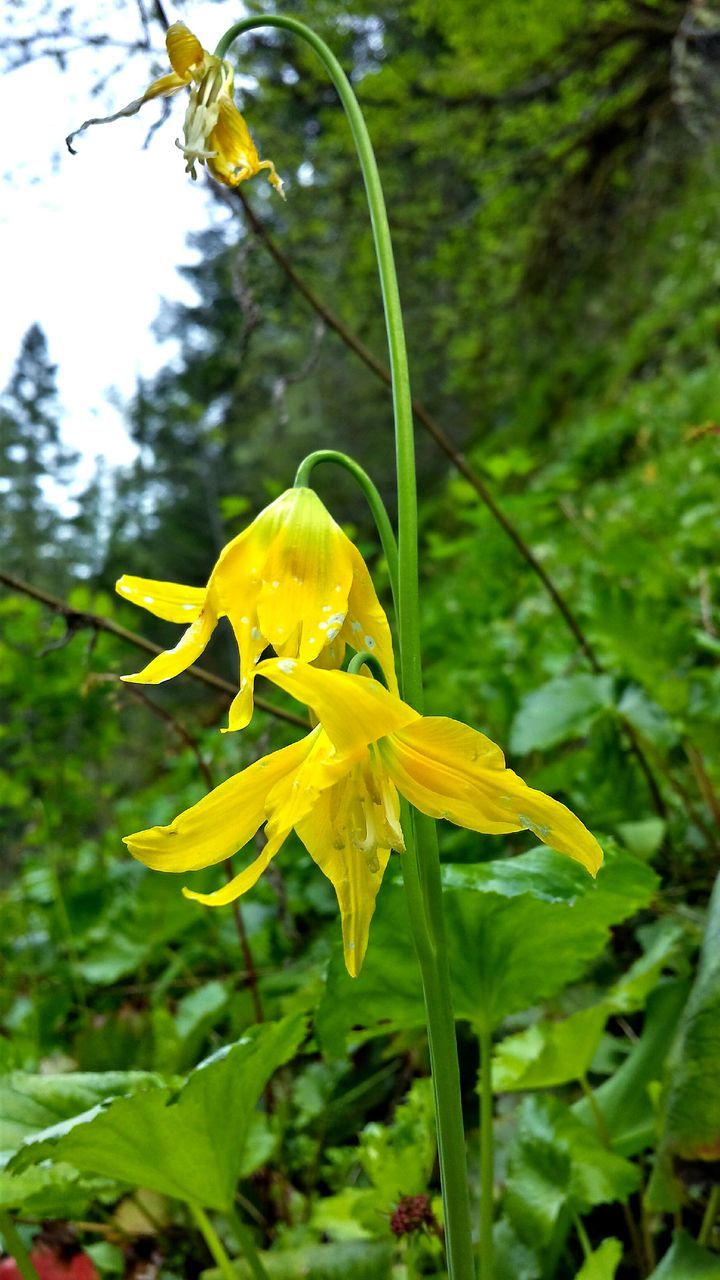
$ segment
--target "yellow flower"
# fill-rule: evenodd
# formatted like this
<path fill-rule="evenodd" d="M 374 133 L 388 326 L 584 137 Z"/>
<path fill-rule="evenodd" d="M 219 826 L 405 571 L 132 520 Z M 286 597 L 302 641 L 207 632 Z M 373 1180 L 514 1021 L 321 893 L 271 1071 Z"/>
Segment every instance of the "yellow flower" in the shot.
<path fill-rule="evenodd" d="M 230 64 L 207 52 L 183 23 L 176 22 L 167 30 L 166 45 L 173 72 L 154 81 L 141 97 L 111 116 L 87 120 L 67 140 L 70 151 L 72 140 L 88 126 L 112 121 L 135 114 L 145 102 L 158 97 L 167 97 L 190 85 L 190 98 L 184 124 L 184 143 L 176 142 L 186 158 L 186 171 L 196 179 L 195 163 L 206 164 L 215 178 L 223 184 L 234 187 L 265 169 L 272 186 L 282 195 L 283 185 L 271 160 L 261 160 L 246 123 L 233 101 L 234 72 Z"/>
<path fill-rule="evenodd" d="M 115 588 L 125 598 L 165 620 L 191 623 L 175 647 L 159 655 L 138 673 L 123 678 L 131 682 L 154 684 L 170 679 L 189 667 L 203 652 L 220 617 L 227 616 L 235 633 L 240 657 L 240 691 L 230 707 L 228 728 L 234 730 L 244 728 L 252 717 L 255 667 L 267 645 L 271 645 L 278 655 L 333 667 L 342 665 L 346 643 L 357 651 L 370 651 L 378 658 L 390 686 L 397 689 L 389 624 L 360 553 L 334 521 L 315 492 L 307 487 L 289 488 L 257 516 L 253 523 L 222 550 L 205 589 L 123 575 Z"/>
<path fill-rule="evenodd" d="M 261 854 L 228 884 L 210 894 L 183 889 L 184 894 L 212 907 L 228 903 L 251 888 L 294 827 L 311 856 L 335 887 L 341 914 L 345 959 L 349 973 L 356 977 L 364 957 L 375 900 L 391 850 L 403 851 L 398 792 L 423 813 L 492 835 L 527 829 L 549 846 L 578 861 L 594 876 L 602 862 L 601 847 L 576 816 L 561 803 L 529 787 L 506 766 L 501 749 L 476 730 L 446 717 L 422 717 L 374 679 L 314 667 L 286 658 L 266 660 L 256 670 L 312 709 L 320 724 L 304 739 L 260 760 L 228 780 L 165 827 L 154 827 L 125 838 L 131 854 L 149 867 L 166 872 L 188 872 L 221 862 L 249 842 L 265 821 L 266 844 Z"/>

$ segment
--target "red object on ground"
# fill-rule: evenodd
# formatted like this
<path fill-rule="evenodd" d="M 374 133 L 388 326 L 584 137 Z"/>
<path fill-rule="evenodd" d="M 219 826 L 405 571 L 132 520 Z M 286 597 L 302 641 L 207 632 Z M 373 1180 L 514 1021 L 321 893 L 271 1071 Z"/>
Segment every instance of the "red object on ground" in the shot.
<path fill-rule="evenodd" d="M 101 1280 L 89 1256 L 81 1251 L 76 1253 L 70 1258 L 62 1258 L 52 1249 L 43 1244 L 31 1250 L 30 1259 L 38 1274 L 40 1280 Z M 23 1280 L 22 1275 L 14 1259 L 6 1258 L 0 1262 L 0 1280 Z"/>

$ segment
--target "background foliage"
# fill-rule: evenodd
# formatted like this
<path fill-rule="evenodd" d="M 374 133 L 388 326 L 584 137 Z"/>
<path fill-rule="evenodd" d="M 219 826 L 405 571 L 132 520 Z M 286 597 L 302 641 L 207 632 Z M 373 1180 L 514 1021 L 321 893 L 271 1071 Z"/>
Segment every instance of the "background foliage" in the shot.
<path fill-rule="evenodd" d="M 720 1122 L 717 1103 L 717 896 L 706 931 L 720 823 L 718 537 L 720 359 L 717 249 L 720 105 L 713 82 L 720 18 L 712 4 L 667 0 L 487 0 L 480 10 L 459 1 L 300 3 L 292 8 L 326 36 L 352 74 L 377 148 L 396 244 L 416 393 L 463 453 L 568 602 L 595 660 L 591 665 L 537 576 L 463 476 L 421 430 L 423 625 L 429 710 L 462 717 L 505 745 L 523 777 L 567 801 L 602 838 L 608 860 L 595 888 L 556 855 L 529 849 L 526 835 L 496 841 L 447 827 L 442 838 L 473 1189 L 477 1193 L 477 1037 L 491 1009 L 497 1101 L 496 1277 L 714 1277 Z M 343 974 L 332 891 L 292 843 L 234 916 L 186 903 L 177 883 L 129 863 L 119 835 L 167 819 L 259 752 L 293 739 L 290 727 L 261 713 L 241 739 L 218 734 L 228 698 L 188 679 L 141 696 L 114 678 L 138 659 L 126 642 L 85 624 L 87 610 L 166 643 L 170 629 L 124 608 L 110 590 L 120 571 L 202 584 L 222 543 L 289 482 L 302 455 L 317 446 L 347 448 L 371 471 L 392 508 L 391 413 L 386 388 L 319 317 L 248 227 L 239 199 L 235 220 L 198 238 L 197 303 L 161 312 L 158 328 L 181 338 L 181 359 L 138 388 L 128 416 L 139 458 L 126 473 L 97 477 L 71 519 L 57 499 L 74 463 L 60 443 L 53 367 L 41 330 L 30 329 L 0 408 L 1 568 L 71 602 L 68 620 L 13 589 L 0 597 L 4 966 L 0 1003 L 4 1170 L 0 1201 L 28 1226 L 48 1218 L 94 1223 L 100 1231 L 79 1233 L 103 1274 L 196 1275 L 211 1262 L 186 1219 L 187 1171 L 174 1168 L 184 1142 L 231 1250 L 239 1244 L 230 1203 L 234 1186 L 270 1276 L 401 1275 L 408 1245 L 388 1228 L 400 1196 L 427 1193 L 439 1213 L 421 1000 L 398 886 L 382 889 L 364 975 L 354 984 Z M 257 183 L 246 197 L 298 273 L 363 344 L 383 355 L 383 329 L 363 195 L 341 111 L 313 58 L 277 32 L 248 39 L 240 52 L 245 114 L 288 183 L 287 206 Z M 248 1073 L 242 1138 L 225 1165 L 201 1146 L 188 1104 L 237 1058 Z M 132 1168 L 91 1155 L 121 1107 L 139 1132 L 171 1097 L 175 1129 Z M 319 487 L 387 584 L 367 514 L 347 481 L 319 473 Z M 426 1231 L 414 1246 L 421 1274 L 442 1275 L 439 1237 Z M 218 676 L 235 679 L 231 644 L 220 634 L 203 661 Z M 219 1046 L 237 1046 L 197 1075 L 196 1065 Z"/>

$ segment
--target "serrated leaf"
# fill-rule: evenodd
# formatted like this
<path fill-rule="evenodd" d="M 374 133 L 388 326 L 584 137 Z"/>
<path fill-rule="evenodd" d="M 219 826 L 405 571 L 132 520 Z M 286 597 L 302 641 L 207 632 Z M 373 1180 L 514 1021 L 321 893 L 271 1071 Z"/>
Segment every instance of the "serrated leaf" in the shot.
<path fill-rule="evenodd" d="M 526 696 L 521 703 L 511 728 L 510 747 L 513 752 L 524 754 L 537 749 L 545 749 L 585 735 L 589 730 L 598 714 L 612 706 L 613 700 L 613 681 L 611 676 L 578 673 L 570 676 L 555 678 Z"/>
<path fill-rule="evenodd" d="M 296 1052 L 305 1032 L 304 1018 L 296 1016 L 253 1028 L 239 1041 L 223 1049 L 193 1071 L 180 1091 L 161 1086 L 93 1108 L 40 1134 L 22 1147 L 12 1166 L 21 1169 L 46 1158 L 68 1162 L 78 1168 L 137 1186 L 147 1187 L 179 1199 L 222 1210 L 230 1207 L 238 1178 L 250 1172 L 258 1150 L 250 1140 L 256 1131 L 255 1106 L 270 1075 Z"/>
<path fill-rule="evenodd" d="M 651 870 L 628 855 L 611 850 L 595 882 L 576 864 L 549 849 L 538 849 L 512 859 L 471 866 L 443 866 L 444 906 L 455 1015 L 479 1028 L 486 1022 L 493 1028 L 509 1015 L 557 993 L 569 982 L 578 978 L 607 944 L 610 926 L 627 918 L 651 899 L 658 881 Z M 347 1036 L 353 1028 L 366 1028 L 377 1034 L 425 1024 L 419 975 L 413 953 L 403 892 L 399 886 L 387 886 L 379 896 L 369 951 L 359 979 L 347 977 L 339 953 L 331 961 L 326 988 L 315 1023 L 324 1051 L 339 1057 L 344 1051 Z"/>
<path fill-rule="evenodd" d="M 506 1196 L 506 1205 L 510 1219 L 521 1239 L 536 1246 L 548 1244 L 562 1209 L 582 1215 L 595 1205 L 625 1200 L 639 1185 L 639 1170 L 628 1161 L 607 1150 L 597 1133 L 585 1125 L 558 1099 L 533 1096 L 525 1101 L 519 1111 L 517 1128 L 511 1148 Z"/>
<path fill-rule="evenodd" d="M 14 1072 L 0 1079 L 0 1116 L 2 1120 L 0 1131 L 0 1153 L 13 1151 L 30 1136 L 52 1125 L 77 1114 L 110 1097 L 131 1093 L 149 1083 L 158 1082 L 158 1077 L 145 1072 L 118 1072 L 96 1073 L 91 1072 L 38 1075 L 21 1072 Z"/>

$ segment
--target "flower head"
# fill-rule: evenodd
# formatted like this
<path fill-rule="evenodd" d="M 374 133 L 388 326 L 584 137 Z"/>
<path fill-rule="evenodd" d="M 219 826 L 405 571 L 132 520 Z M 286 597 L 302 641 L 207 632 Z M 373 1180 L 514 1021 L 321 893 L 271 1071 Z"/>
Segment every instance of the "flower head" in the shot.
<path fill-rule="evenodd" d="M 213 907 L 230 902 L 253 886 L 293 828 L 336 890 L 341 915 L 346 966 L 353 977 L 360 971 L 376 898 L 391 850 L 403 851 L 399 794 L 422 812 L 491 835 L 527 829 L 555 849 L 582 863 L 593 876 L 602 862 L 601 847 L 576 816 L 561 803 L 529 787 L 505 765 L 502 750 L 485 736 L 462 723 L 443 717 L 423 717 L 374 680 L 282 658 L 264 661 L 256 670 L 312 709 L 320 724 L 307 737 L 260 760 L 222 784 L 166 827 L 154 827 L 125 838 L 131 854 L 147 865 L 161 871 L 189 872 L 220 862 L 246 845 L 265 821 L 266 844 L 258 858 L 214 894 L 182 890 L 188 896 Z"/>
<path fill-rule="evenodd" d="M 265 169 L 272 186 L 282 195 L 283 185 L 271 160 L 261 160 L 246 123 L 233 101 L 234 72 L 230 64 L 205 50 L 197 39 L 182 22 L 176 22 L 167 31 L 166 44 L 172 72 L 154 81 L 142 96 L 111 116 L 87 120 L 67 140 L 70 151 L 73 138 L 89 126 L 136 114 L 145 102 L 158 97 L 169 97 L 185 87 L 190 87 L 190 97 L 184 124 L 184 141 L 176 144 L 184 153 L 187 173 L 196 178 L 196 163 L 205 164 L 217 180 L 233 188 Z"/>
<path fill-rule="evenodd" d="M 227 616 L 235 634 L 240 654 L 240 691 L 230 707 L 229 730 L 244 729 L 252 715 L 255 666 L 267 645 L 271 645 L 279 656 L 340 667 L 347 643 L 357 651 L 369 650 L 378 658 L 390 686 L 396 688 L 390 628 L 361 555 L 327 511 L 316 492 L 299 486 L 286 491 L 258 515 L 252 524 L 223 549 L 205 589 L 123 575 L 115 586 L 122 597 L 169 621 L 190 623 L 176 647 L 159 655 L 140 672 L 123 678 L 132 682 L 155 684 L 174 677 L 192 664 L 202 654 L 220 617 Z"/>

